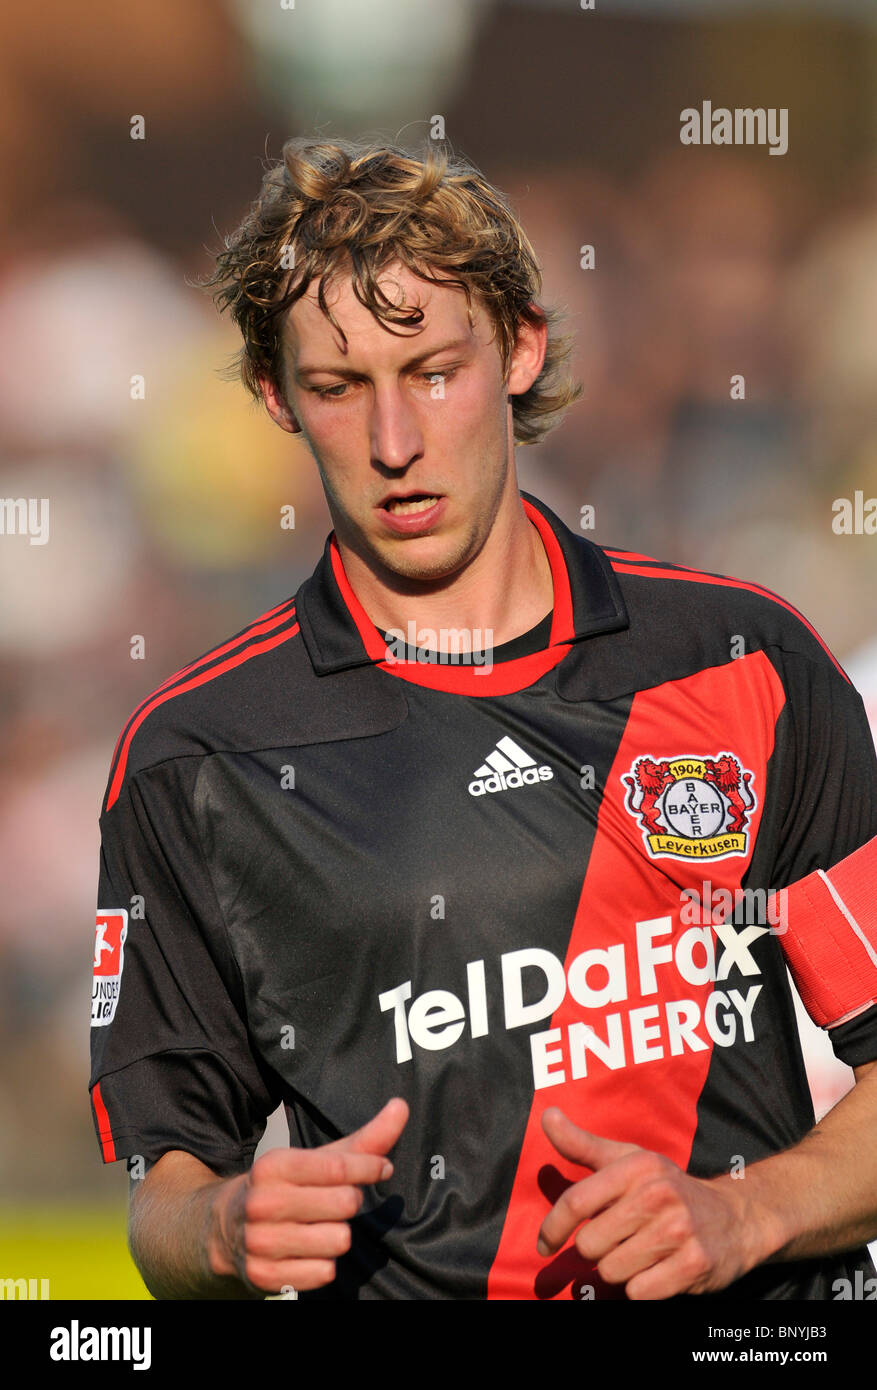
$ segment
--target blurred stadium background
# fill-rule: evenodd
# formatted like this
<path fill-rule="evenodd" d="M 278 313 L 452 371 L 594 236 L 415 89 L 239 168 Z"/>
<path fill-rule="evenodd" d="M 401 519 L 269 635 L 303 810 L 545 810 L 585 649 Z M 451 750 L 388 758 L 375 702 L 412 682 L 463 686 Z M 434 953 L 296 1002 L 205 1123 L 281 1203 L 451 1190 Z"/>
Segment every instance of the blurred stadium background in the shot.
<path fill-rule="evenodd" d="M 855 678 L 877 725 L 877 537 L 833 534 L 833 498 L 877 495 L 877 12 L 872 0 L 602 3 L 589 12 L 572 0 L 158 0 L 150 4 L 6 5 L 0 26 L 0 496 L 50 498 L 51 541 L 0 536 L 0 1041 L 0 1276 L 49 1278 L 52 1298 L 148 1298 L 124 1247 L 126 1171 L 101 1166 L 87 1102 L 88 1018 L 100 803 L 115 737 L 133 706 L 171 672 L 292 593 L 317 560 L 330 524 L 309 455 L 218 374 L 239 345 L 204 293 L 189 287 L 256 193 L 264 164 L 291 134 L 379 135 L 418 147 L 440 114 L 450 142 L 510 194 L 544 264 L 546 300 L 568 306 L 586 396 L 547 444 L 519 452 L 520 480 L 575 527 L 584 503 L 596 507 L 594 539 L 767 584 L 805 612 Z M 707 99 L 715 105 L 789 108 L 789 150 L 681 147 L 680 110 Z M 831 1106 L 852 1080 L 811 1025 L 806 1052 L 818 1113 Z M 729 378 L 745 375 L 746 401 L 730 400 Z M 294 504 L 295 530 L 280 529 L 280 506 Z M 582 245 L 595 245 L 596 269 L 580 269 Z M 146 399 L 131 399 L 131 375 L 143 374 Z M 129 138 L 133 116 L 144 117 L 146 139 Z M 130 659 L 134 635 L 145 637 L 145 660 Z M 286 1142 L 272 1125 L 266 1143 Z"/>

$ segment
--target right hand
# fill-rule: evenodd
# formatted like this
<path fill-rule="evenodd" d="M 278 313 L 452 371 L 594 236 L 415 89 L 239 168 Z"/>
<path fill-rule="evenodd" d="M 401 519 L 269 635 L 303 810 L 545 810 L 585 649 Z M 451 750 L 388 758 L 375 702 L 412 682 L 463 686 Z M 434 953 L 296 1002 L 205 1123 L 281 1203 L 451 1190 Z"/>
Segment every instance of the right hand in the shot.
<path fill-rule="evenodd" d="M 335 1279 L 335 1260 L 351 1247 L 350 1220 L 357 1214 L 364 1198 L 360 1185 L 371 1185 L 391 1177 L 394 1167 L 386 1156 L 399 1137 L 409 1117 L 407 1102 L 395 1097 L 365 1125 L 347 1137 L 314 1149 L 273 1149 L 255 1162 L 248 1173 L 221 1185 L 213 1205 L 208 1255 L 212 1273 L 235 1276 L 250 1288 L 276 1295 L 284 1286 L 303 1291 L 324 1286 Z"/>

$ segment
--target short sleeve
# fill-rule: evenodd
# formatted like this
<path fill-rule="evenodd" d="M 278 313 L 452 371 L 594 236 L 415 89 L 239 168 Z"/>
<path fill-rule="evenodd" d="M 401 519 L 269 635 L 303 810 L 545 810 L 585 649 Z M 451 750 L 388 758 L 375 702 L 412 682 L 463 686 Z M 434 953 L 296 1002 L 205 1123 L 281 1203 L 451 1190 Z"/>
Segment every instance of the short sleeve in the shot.
<path fill-rule="evenodd" d="M 780 670 L 788 702 L 783 716 L 781 784 L 777 789 L 784 814 L 774 887 L 787 886 L 817 869 L 827 869 L 877 835 L 877 756 L 861 697 L 827 652 L 814 657 L 783 653 Z"/>
<path fill-rule="evenodd" d="M 846 862 L 860 878 L 865 856 L 857 853 L 877 836 L 877 757 L 861 697 L 827 653 L 816 657 L 783 654 L 781 673 L 788 700 L 780 750 L 780 800 L 786 816 L 780 832 L 774 889 L 788 888 L 786 928 L 779 939 L 802 999 L 814 1021 L 827 1028 L 837 1057 L 853 1066 L 877 1058 L 877 1008 L 868 1002 L 877 998 L 877 966 L 863 925 L 832 896 L 824 875 Z M 820 908 L 812 911 L 817 889 Z"/>
<path fill-rule="evenodd" d="M 279 1079 L 251 1049 L 239 975 L 201 848 L 191 808 L 201 758 L 179 758 L 141 772 L 126 781 L 119 796 L 101 818 L 101 856 L 95 940 L 91 1040 L 91 1093 L 95 1124 L 104 1161 L 141 1156 L 147 1168 L 169 1149 L 188 1151 L 224 1177 L 247 1169 L 268 1117 L 281 1098 Z"/>

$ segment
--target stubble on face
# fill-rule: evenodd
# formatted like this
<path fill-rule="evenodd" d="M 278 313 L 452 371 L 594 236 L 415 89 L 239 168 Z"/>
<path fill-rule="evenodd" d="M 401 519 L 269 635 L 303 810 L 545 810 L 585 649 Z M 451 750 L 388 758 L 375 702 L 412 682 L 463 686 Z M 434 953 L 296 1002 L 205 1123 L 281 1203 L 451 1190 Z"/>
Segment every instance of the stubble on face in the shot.
<path fill-rule="evenodd" d="M 387 467 L 372 456 L 370 436 L 364 453 L 356 411 L 351 412 L 352 439 L 345 438 L 345 414 L 302 391 L 298 398 L 304 405 L 297 417 L 305 441 L 317 464 L 338 540 L 384 583 L 400 593 L 420 592 L 425 586 L 438 591 L 459 576 L 479 555 L 492 530 L 514 473 L 500 359 L 488 310 L 474 302 L 471 321 L 461 291 L 428 285 L 398 267 L 381 276 L 381 286 L 394 302 L 420 304 L 428 314 L 422 330 L 392 334 L 353 298 L 350 281 L 337 276 L 327 283 L 327 300 L 348 336 L 347 349 L 316 303 L 316 285 L 308 291 L 299 329 L 288 336 L 287 385 L 298 358 L 361 366 L 370 355 L 383 367 L 417 354 L 422 336 L 424 347 L 468 334 L 470 360 L 462 371 L 463 386 L 451 383 L 445 427 L 434 411 L 424 417 L 423 454 L 404 467 Z M 432 532 L 408 537 L 389 534 L 376 519 L 376 508 L 389 491 L 410 489 L 448 498 L 451 515 Z"/>

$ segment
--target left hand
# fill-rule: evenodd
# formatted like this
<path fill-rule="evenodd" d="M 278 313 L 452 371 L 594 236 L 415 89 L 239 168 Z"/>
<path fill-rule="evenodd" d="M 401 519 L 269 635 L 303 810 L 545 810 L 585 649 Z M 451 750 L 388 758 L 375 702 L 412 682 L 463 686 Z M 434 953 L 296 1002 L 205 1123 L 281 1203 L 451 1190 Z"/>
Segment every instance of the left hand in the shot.
<path fill-rule="evenodd" d="M 566 1188 L 541 1226 L 537 1249 L 543 1257 L 558 1251 L 575 1231 L 575 1245 L 581 1255 L 595 1266 L 606 1283 L 624 1284 L 627 1297 L 636 1300 L 664 1299 L 682 1293 L 713 1292 L 742 1276 L 758 1262 L 751 1222 L 747 1225 L 744 1201 L 729 1176 L 706 1180 L 691 1177 L 665 1156 L 642 1148 L 596 1136 L 576 1126 L 554 1106 L 543 1113 L 543 1129 L 560 1155 L 594 1170 L 592 1175 Z"/>

